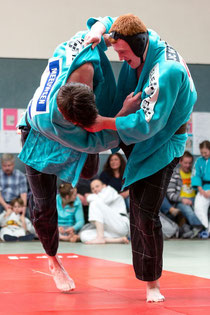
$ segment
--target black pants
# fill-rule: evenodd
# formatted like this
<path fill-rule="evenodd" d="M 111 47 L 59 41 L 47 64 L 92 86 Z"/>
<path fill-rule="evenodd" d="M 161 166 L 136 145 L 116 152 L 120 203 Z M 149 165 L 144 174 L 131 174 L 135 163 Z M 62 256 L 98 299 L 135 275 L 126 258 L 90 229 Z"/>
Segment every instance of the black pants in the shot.
<path fill-rule="evenodd" d="M 175 158 L 171 163 L 156 173 L 148 177 L 136 182 L 130 186 L 130 214 L 131 236 L 133 259 L 133 264 L 135 272 L 137 278 L 144 281 L 154 281 L 161 277 L 162 269 L 162 263 L 163 243 L 162 228 L 159 216 L 159 211 L 164 198 L 165 197 L 167 188 L 175 166 L 178 164 L 179 159 Z"/>
<path fill-rule="evenodd" d="M 57 252 L 59 240 L 58 226 L 57 223 L 58 220 L 56 203 L 57 185 L 57 178 L 55 175 L 42 173 L 34 169 L 27 165 L 25 165 L 27 178 L 32 192 L 32 197 L 29 203 L 31 218 L 36 231 L 39 238 L 46 252 L 50 256 L 55 256 Z M 93 177 L 97 173 L 98 161 L 98 155 L 92 154 L 93 155 L 88 155 L 88 157 L 84 167 L 84 174 L 85 178 L 89 177 Z M 21 136 L 22 144 L 24 144 L 31 128 L 25 126 L 21 131 Z"/>
<path fill-rule="evenodd" d="M 159 211 L 167 190 L 168 185 L 173 172 L 173 170 L 179 161 L 176 157 L 171 163 L 156 173 L 148 177 L 134 183 L 129 187 L 130 199 L 130 216 L 131 238 L 133 261 L 134 270 L 137 278 L 144 281 L 154 281 L 161 277 L 162 269 L 163 239 L 162 232 L 162 228 L 159 216 Z M 126 146 L 121 142 L 121 147 L 128 159 L 134 145 Z"/>

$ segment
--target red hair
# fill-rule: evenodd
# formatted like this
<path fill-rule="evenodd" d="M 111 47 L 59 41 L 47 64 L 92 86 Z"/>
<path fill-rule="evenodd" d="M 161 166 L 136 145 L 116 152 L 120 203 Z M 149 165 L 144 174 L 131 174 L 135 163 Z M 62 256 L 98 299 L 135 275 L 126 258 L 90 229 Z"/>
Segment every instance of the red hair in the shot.
<path fill-rule="evenodd" d="M 114 31 L 119 33 L 125 36 L 131 35 L 135 35 L 139 33 L 142 33 L 147 32 L 147 29 L 145 25 L 142 20 L 138 17 L 132 14 L 126 14 L 118 17 L 114 23 L 112 25 L 110 32 Z M 111 38 L 110 37 L 110 42 L 113 43 L 117 41 Z"/>

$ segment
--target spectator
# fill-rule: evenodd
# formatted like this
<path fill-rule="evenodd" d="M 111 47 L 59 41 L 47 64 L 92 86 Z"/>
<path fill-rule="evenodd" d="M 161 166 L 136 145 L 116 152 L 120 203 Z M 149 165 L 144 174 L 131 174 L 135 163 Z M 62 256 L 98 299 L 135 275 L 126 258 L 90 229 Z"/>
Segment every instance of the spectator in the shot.
<path fill-rule="evenodd" d="M 115 190 L 117 190 L 120 195 L 124 198 L 126 203 L 127 209 L 129 209 L 129 189 L 125 190 L 122 193 L 121 190 L 123 182 L 123 174 L 125 169 L 126 163 L 125 159 L 123 157 L 120 153 L 114 153 L 109 156 L 104 166 L 104 170 L 103 171 L 100 175 L 100 179 L 104 184 L 112 186 Z"/>
<path fill-rule="evenodd" d="M 29 241 L 34 239 L 35 235 L 35 231 L 31 222 L 26 216 L 25 218 L 25 209 L 24 202 L 21 198 L 17 198 L 13 200 L 12 200 L 9 206 L 0 215 L 0 224 L 1 228 L 0 235 L 1 240 L 6 241 Z"/>
<path fill-rule="evenodd" d="M 90 185 L 91 181 L 91 179 L 88 179 L 80 177 L 80 178 L 76 186 L 77 190 L 77 195 L 82 203 L 84 216 L 85 223 L 88 223 L 88 203 L 85 196 L 87 193 L 91 193 Z M 97 177 L 93 177 L 92 180 L 96 178 Z"/>
<path fill-rule="evenodd" d="M 84 224 L 84 218 L 82 205 L 80 200 L 77 194 L 77 189 L 72 187 L 72 185 L 68 183 L 64 183 L 59 186 L 59 193 L 56 198 L 58 215 L 59 238 L 59 239 L 64 241 L 75 242 L 79 240 L 78 232 Z"/>
<path fill-rule="evenodd" d="M 199 145 L 201 156 L 197 160 L 194 167 L 192 181 L 192 185 L 198 189 L 198 192 L 195 199 L 195 212 L 198 217 L 204 226 L 206 230 L 201 233 L 201 237 L 206 238 L 208 237 L 210 230 L 210 228 L 208 220 L 208 211 L 210 204 L 210 142 L 208 141 L 204 141 Z"/>
<path fill-rule="evenodd" d="M 2 169 L 0 171 L 0 213 L 4 210 L 9 210 L 11 206 L 10 207 L 10 202 L 14 199 L 19 197 L 22 199 L 24 203 L 24 207 L 26 208 L 27 204 L 27 190 L 28 192 L 27 181 L 26 176 L 20 171 L 16 169 L 15 168 L 15 159 L 13 155 L 11 154 L 3 154 L 1 158 L 1 165 Z"/>
<path fill-rule="evenodd" d="M 92 194 L 87 194 L 87 200 L 89 203 L 89 218 L 90 226 L 89 224 L 84 227 L 80 233 L 80 237 L 81 241 L 87 244 L 94 244 L 117 243 L 123 243 L 127 244 L 129 242 L 127 237 L 129 233 L 129 220 L 127 216 L 126 206 L 123 198 L 112 186 L 107 186 L 97 179 L 96 179 L 91 182 L 91 188 Z"/>
<path fill-rule="evenodd" d="M 175 168 L 170 181 L 167 191 L 167 196 L 172 205 L 178 208 L 187 220 L 192 229 L 191 233 L 189 233 L 190 238 L 196 237 L 203 228 L 202 224 L 196 215 L 193 210 L 193 203 L 195 195 L 195 190 L 191 186 L 191 174 L 193 159 L 192 153 L 185 151 L 183 156 L 180 158 L 179 167 Z"/>

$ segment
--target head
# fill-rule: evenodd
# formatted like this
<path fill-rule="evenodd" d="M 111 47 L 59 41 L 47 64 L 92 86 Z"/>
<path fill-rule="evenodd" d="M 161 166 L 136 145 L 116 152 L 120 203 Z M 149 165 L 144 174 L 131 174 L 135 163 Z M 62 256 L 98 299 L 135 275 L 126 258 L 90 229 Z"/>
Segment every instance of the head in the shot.
<path fill-rule="evenodd" d="M 11 175 L 13 172 L 15 164 L 15 160 L 14 155 L 10 154 L 3 154 L 1 158 L 1 163 L 2 171 L 7 175 Z"/>
<path fill-rule="evenodd" d="M 104 170 L 110 174 L 112 176 L 114 176 L 114 173 L 117 169 L 119 171 L 121 179 L 123 177 L 124 169 L 125 171 L 126 162 L 122 155 L 119 153 L 114 153 L 109 156 L 104 166 Z"/>
<path fill-rule="evenodd" d="M 22 214 L 24 209 L 24 203 L 22 199 L 21 198 L 18 198 L 14 199 L 10 202 L 12 210 L 17 214 Z"/>
<path fill-rule="evenodd" d="M 132 14 L 128 14 L 119 16 L 113 24 L 110 30 L 110 41 L 113 47 L 118 54 L 120 60 L 125 60 L 131 67 L 135 69 L 139 67 L 144 61 L 146 48 L 148 43 L 148 34 L 147 29 L 143 22 L 136 16 Z"/>
<path fill-rule="evenodd" d="M 67 121 L 71 122 L 74 124 L 79 125 L 83 127 L 89 127 L 94 123 L 97 116 L 98 112 L 95 101 L 95 96 L 91 88 L 87 85 L 80 83 L 72 82 L 64 85 L 60 88 L 57 97 L 57 103 L 59 110 Z"/>
<path fill-rule="evenodd" d="M 203 158 L 207 160 L 210 156 L 210 142 L 206 140 L 204 141 L 203 142 L 199 144 L 200 152 Z"/>
<path fill-rule="evenodd" d="M 185 151 L 183 155 L 180 159 L 180 168 L 183 172 L 188 173 L 190 173 L 192 169 L 193 160 L 193 156 L 190 152 L 186 151 Z"/>
<path fill-rule="evenodd" d="M 92 181 L 91 180 L 90 189 L 91 187 L 91 192 L 95 194 L 97 194 L 102 191 L 103 188 L 107 186 L 104 184 L 103 183 L 101 180 L 97 179 L 96 179 Z"/>
<path fill-rule="evenodd" d="M 61 197 L 63 202 L 66 204 L 74 205 L 73 204 L 76 198 L 77 194 L 77 189 L 73 187 L 70 183 L 62 183 L 59 187 L 59 193 Z"/>

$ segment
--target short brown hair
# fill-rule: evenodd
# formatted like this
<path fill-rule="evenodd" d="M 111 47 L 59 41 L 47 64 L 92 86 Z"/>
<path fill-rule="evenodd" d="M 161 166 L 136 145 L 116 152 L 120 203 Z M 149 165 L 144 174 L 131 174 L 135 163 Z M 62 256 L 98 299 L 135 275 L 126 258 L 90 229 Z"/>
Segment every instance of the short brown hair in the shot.
<path fill-rule="evenodd" d="M 57 104 L 60 111 L 66 120 L 73 123 L 80 125 L 84 127 L 89 127 L 94 123 L 97 116 L 98 112 L 95 101 L 95 96 L 92 90 L 88 85 L 76 82 L 72 82 L 64 85 L 60 88 L 57 97 Z"/>
<path fill-rule="evenodd" d="M 189 151 L 185 151 L 183 155 L 183 156 L 180 157 L 180 161 L 182 161 L 185 157 L 190 158 L 193 160 L 193 156 Z"/>
<path fill-rule="evenodd" d="M 13 208 L 15 204 L 16 203 L 17 203 L 22 207 L 24 207 L 24 200 L 23 202 L 22 198 L 17 198 L 13 199 L 10 203 L 10 204 Z"/>
<path fill-rule="evenodd" d="M 132 14 L 126 14 L 118 17 L 114 23 L 112 25 L 110 32 L 112 32 L 114 31 L 119 33 L 125 36 L 130 36 L 135 35 L 141 33 L 147 32 L 147 29 L 145 25 L 142 20 L 138 17 Z M 115 39 L 111 38 L 109 39 L 111 43 L 115 43 L 116 41 Z"/>
<path fill-rule="evenodd" d="M 63 199 L 64 198 L 67 196 L 67 195 L 71 197 L 71 196 L 75 189 L 70 183 L 62 183 L 61 185 L 60 183 L 59 189 L 59 193 Z"/>

